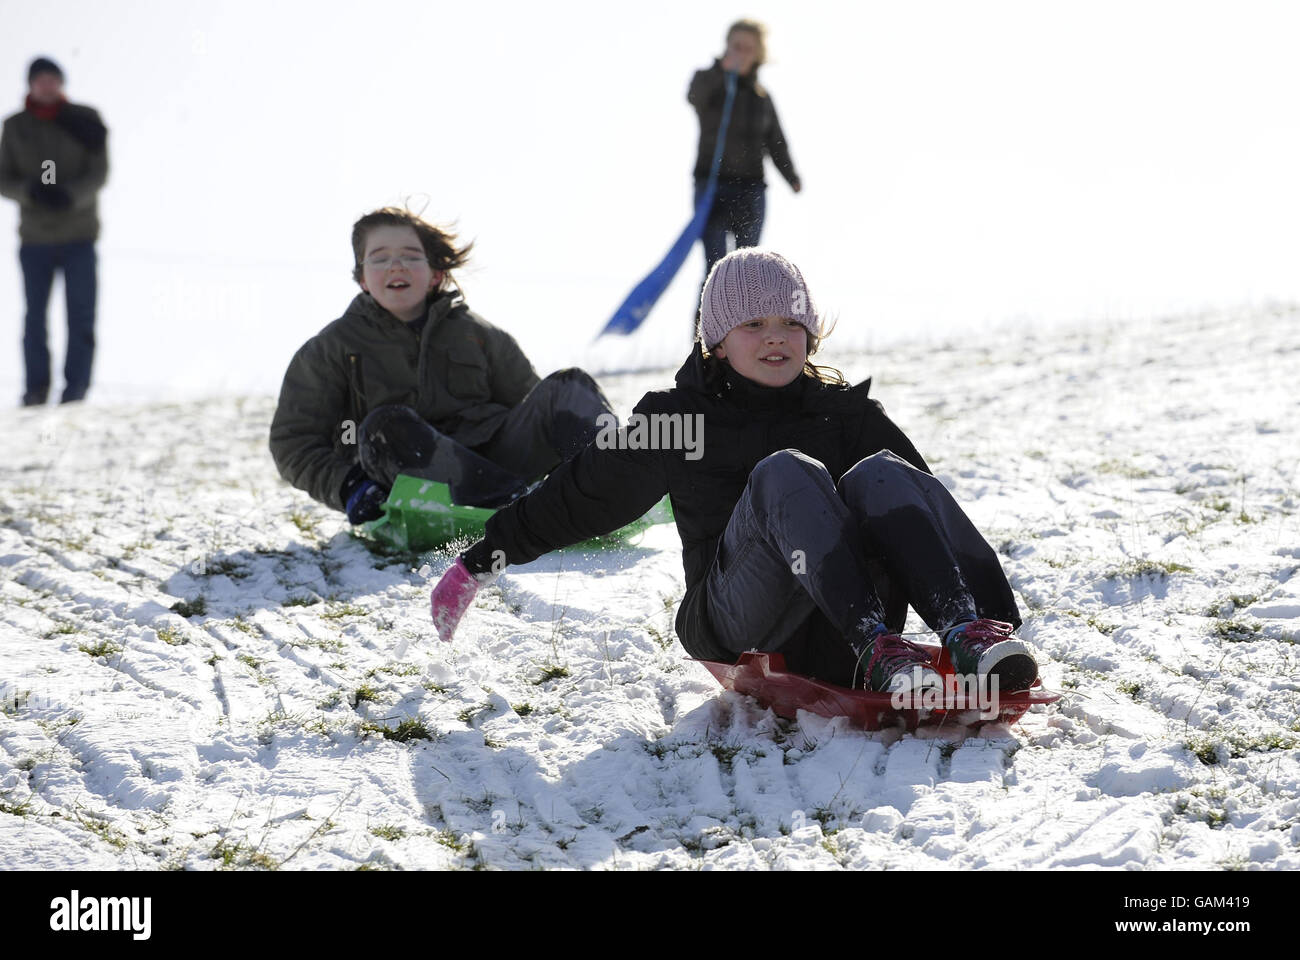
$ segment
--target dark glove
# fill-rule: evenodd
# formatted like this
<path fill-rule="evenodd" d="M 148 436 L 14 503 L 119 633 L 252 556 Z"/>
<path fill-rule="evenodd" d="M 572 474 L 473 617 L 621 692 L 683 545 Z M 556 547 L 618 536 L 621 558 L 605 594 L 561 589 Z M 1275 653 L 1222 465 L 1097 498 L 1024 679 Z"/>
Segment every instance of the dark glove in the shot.
<path fill-rule="evenodd" d="M 355 525 L 378 519 L 383 513 L 382 507 L 388 496 L 389 491 L 367 477 L 359 465 L 354 465 L 345 479 L 341 491 L 341 495 L 349 521 Z"/>
<path fill-rule="evenodd" d="M 34 203 L 52 210 L 65 210 L 71 207 L 73 202 L 72 196 L 67 189 L 55 183 L 44 183 L 37 177 L 29 182 L 27 189 L 28 195 Z"/>

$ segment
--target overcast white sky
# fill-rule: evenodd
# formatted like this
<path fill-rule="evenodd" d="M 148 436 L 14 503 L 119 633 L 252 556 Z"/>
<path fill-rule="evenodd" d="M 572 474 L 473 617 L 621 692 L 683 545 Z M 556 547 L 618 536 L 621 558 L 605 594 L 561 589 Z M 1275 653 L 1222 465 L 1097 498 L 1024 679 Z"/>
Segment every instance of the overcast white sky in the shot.
<path fill-rule="evenodd" d="M 991 323 L 1018 326 L 1300 297 L 1300 110 L 1299 10 L 1291 3 L 968 3 L 570 3 L 22 2 L 0 0 L 0 109 L 20 109 L 29 59 L 46 53 L 65 67 L 70 98 L 99 107 L 110 128 L 112 175 L 102 198 L 99 396 L 276 389 L 292 350 L 344 310 L 353 294 L 348 228 L 361 212 L 410 196 L 478 242 L 473 265 L 461 278 L 473 308 L 517 336 L 542 374 L 561 366 L 676 365 L 687 351 L 689 311 L 704 269 L 699 250 L 637 336 L 593 351 L 589 341 L 633 284 L 656 262 L 688 219 L 697 123 L 684 97 L 691 74 L 720 52 L 726 24 L 745 14 L 769 23 L 771 61 L 762 76 L 774 97 L 806 190 L 795 197 L 770 165 L 765 243 L 801 264 L 817 300 L 840 321 L 826 352 L 960 332 L 979 338 Z M 0 321 L 11 346 L 0 351 L 0 403 L 21 393 L 21 279 L 17 264 L 16 205 L 4 201 L 0 219 Z M 62 303 L 50 316 L 62 367 Z"/>

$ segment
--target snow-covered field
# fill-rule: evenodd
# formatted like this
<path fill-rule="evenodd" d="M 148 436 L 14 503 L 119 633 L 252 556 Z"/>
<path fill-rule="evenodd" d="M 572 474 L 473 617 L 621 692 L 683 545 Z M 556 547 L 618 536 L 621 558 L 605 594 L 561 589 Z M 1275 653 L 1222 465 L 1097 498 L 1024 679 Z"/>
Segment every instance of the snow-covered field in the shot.
<path fill-rule="evenodd" d="M 1300 309 L 1279 306 L 1005 339 L 984 349 L 896 350 L 872 357 L 824 355 L 856 379 L 874 373 L 874 390 L 1002 555 L 1048 684 L 1066 696 L 1012 726 L 926 736 L 865 733 L 809 714 L 789 723 L 718 687 L 703 667 L 686 660 L 670 629 L 683 584 L 675 530 L 657 527 L 637 546 L 614 552 L 565 551 L 511 571 L 481 595 L 451 646 L 439 644 L 428 623 L 428 585 L 447 561 L 384 555 L 351 535 L 343 518 L 280 482 L 265 446 L 272 398 L 12 412 L 6 418 L 0 531 L 0 865 L 9 868 L 527 868 L 1300 867 L 1300 577 Z M 605 385 L 621 412 L 671 373 L 610 378 Z"/>

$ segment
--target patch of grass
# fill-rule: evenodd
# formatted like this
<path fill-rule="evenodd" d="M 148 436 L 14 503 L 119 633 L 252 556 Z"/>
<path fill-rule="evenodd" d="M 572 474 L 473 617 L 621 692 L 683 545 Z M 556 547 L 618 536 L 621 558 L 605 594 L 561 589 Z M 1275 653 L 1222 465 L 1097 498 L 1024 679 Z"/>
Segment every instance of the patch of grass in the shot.
<path fill-rule="evenodd" d="M 32 813 L 32 806 L 31 799 L 29 798 L 18 803 L 13 803 L 4 798 L 0 798 L 0 814 L 6 814 L 25 818 Z"/>
<path fill-rule="evenodd" d="M 373 723 L 364 723 L 361 727 L 362 733 L 380 733 L 386 739 L 402 742 L 420 739 L 432 740 L 435 738 L 421 718 L 407 718 L 399 723 L 395 728 Z"/>
<path fill-rule="evenodd" d="M 352 706 L 355 710 L 361 702 L 377 702 L 379 698 L 379 691 L 371 685 L 362 683 L 354 692 L 352 698 Z"/>
<path fill-rule="evenodd" d="M 320 597 L 304 596 L 294 596 L 286 599 L 281 605 L 282 607 L 311 606 L 321 602 Z"/>
<path fill-rule="evenodd" d="M 550 665 L 544 669 L 540 678 L 534 681 L 534 685 L 540 685 L 552 680 L 570 676 L 570 671 L 566 666 Z"/>
<path fill-rule="evenodd" d="M 107 658 L 112 656 L 121 652 L 123 648 L 107 640 L 101 640 L 94 644 L 79 644 L 78 649 L 82 652 L 93 658 L 97 658 L 102 657 Z"/>
<path fill-rule="evenodd" d="M 1231 732 L 1217 739 L 1207 736 L 1194 736 L 1189 738 L 1185 745 L 1206 765 L 1213 765 L 1219 762 L 1220 748 L 1232 759 L 1240 758 L 1252 753 L 1270 752 L 1275 750 L 1290 751 L 1300 746 L 1300 738 L 1278 731 L 1262 733 Z"/>
<path fill-rule="evenodd" d="M 218 558 L 204 563 L 203 576 L 225 575 L 233 579 L 246 579 L 252 572 L 244 566 L 228 558 Z"/>
<path fill-rule="evenodd" d="M 447 693 L 447 688 L 433 681 L 424 681 L 421 685 L 422 687 L 430 692 L 437 694 L 442 695 Z"/>
<path fill-rule="evenodd" d="M 460 840 L 458 836 L 449 830 L 444 829 L 433 834 L 432 837 L 434 841 L 458 853 L 463 853 L 465 850 L 465 846 Z"/>
<path fill-rule="evenodd" d="M 165 626 L 160 628 L 156 631 L 158 639 L 165 643 L 175 646 L 188 643 L 180 630 L 172 627 Z"/>
<path fill-rule="evenodd" d="M 714 744 L 711 748 L 711 751 L 722 767 L 729 772 L 732 770 L 733 763 L 736 756 L 741 751 L 741 747 L 737 745 Z"/>
<path fill-rule="evenodd" d="M 244 664 L 255 672 L 259 671 L 261 667 L 266 661 L 247 653 L 241 653 L 236 655 L 236 660 Z"/>
<path fill-rule="evenodd" d="M 481 710 L 485 709 L 486 705 L 482 704 L 468 707 L 461 711 L 458 715 L 458 719 L 463 723 L 467 725 L 472 725 L 473 719 Z"/>
<path fill-rule="evenodd" d="M 415 664 L 392 664 L 372 668 L 366 672 L 365 676 L 371 678 L 376 676 L 381 673 L 384 673 L 396 676 L 413 676 L 421 673 L 421 668 Z"/>
<path fill-rule="evenodd" d="M 1211 632 L 1218 637 L 1229 642 L 1251 642 L 1264 639 L 1260 633 L 1261 624 L 1257 621 L 1242 621 L 1221 619 L 1215 621 L 1211 628 Z"/>
<path fill-rule="evenodd" d="M 666 650 L 672 646 L 674 639 L 671 633 L 665 633 L 650 624 L 645 627 L 647 633 L 658 646 Z"/>
<path fill-rule="evenodd" d="M 296 509 L 289 513 L 288 518 L 303 535 L 315 536 L 318 521 L 313 515 L 304 510 Z"/>
<path fill-rule="evenodd" d="M 1121 692 L 1131 697 L 1132 699 L 1137 700 L 1141 689 L 1141 684 L 1136 681 L 1130 680 L 1122 680 L 1117 685 L 1117 689 Z"/>
<path fill-rule="evenodd" d="M 1150 470 L 1136 466 L 1128 461 L 1116 459 L 1109 459 L 1098 464 L 1096 468 L 1099 472 L 1115 474 L 1133 479 L 1143 479 L 1153 477 L 1154 473 Z"/>
<path fill-rule="evenodd" d="M 524 702 L 526 703 L 512 704 L 511 708 L 518 716 L 523 717 L 530 715 L 533 711 L 531 704 Z"/>
<path fill-rule="evenodd" d="M 406 836 L 406 832 L 403 828 L 393 825 L 381 825 L 370 828 L 369 832 L 378 837 L 385 840 L 394 841 L 400 840 Z"/>
<path fill-rule="evenodd" d="M 326 611 L 320 615 L 322 619 L 336 620 L 340 620 L 350 616 L 365 616 L 367 612 L 365 608 L 352 604 L 342 604 Z"/>
<path fill-rule="evenodd" d="M 51 639 L 58 636 L 66 635 L 76 633 L 78 629 L 77 625 L 66 621 L 59 624 L 51 630 L 44 634 L 44 639 Z"/>
<path fill-rule="evenodd" d="M 259 636 L 260 632 L 257 627 L 248 621 L 242 616 L 236 616 L 232 622 L 232 626 L 238 630 L 252 636 Z"/>
<path fill-rule="evenodd" d="M 1103 575 L 1103 579 L 1111 580 L 1130 577 L 1134 578 L 1147 576 L 1158 577 L 1163 577 L 1176 573 L 1192 573 L 1192 568 L 1181 563 L 1166 561 L 1155 561 L 1144 558 L 1130 560 L 1123 564 L 1112 568 Z"/>
<path fill-rule="evenodd" d="M 186 619 L 196 616 L 202 616 L 207 614 L 207 603 L 205 597 L 200 596 L 191 601 L 181 600 L 169 608 Z"/>
<path fill-rule="evenodd" d="M 1185 745 L 1204 765 L 1211 766 L 1218 764 L 1219 760 L 1218 753 L 1219 743 L 1211 738 L 1200 736 L 1193 736 L 1186 741 Z"/>
<path fill-rule="evenodd" d="M 95 819 L 85 819 L 78 814 L 74 814 L 75 818 L 82 827 L 116 849 L 121 850 L 126 848 L 127 844 L 126 836 L 106 821 Z"/>
<path fill-rule="evenodd" d="M 216 842 L 209 854 L 213 859 L 219 860 L 223 869 L 246 867 L 268 870 L 276 870 L 280 866 L 273 858 L 250 847 L 243 840 L 232 843 L 223 837 Z"/>

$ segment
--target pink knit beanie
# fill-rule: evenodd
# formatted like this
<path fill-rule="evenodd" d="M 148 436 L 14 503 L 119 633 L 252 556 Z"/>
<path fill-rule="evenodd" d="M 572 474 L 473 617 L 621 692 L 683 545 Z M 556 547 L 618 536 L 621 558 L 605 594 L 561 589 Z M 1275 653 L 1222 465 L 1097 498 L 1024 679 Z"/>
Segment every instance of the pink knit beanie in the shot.
<path fill-rule="evenodd" d="M 723 340 L 731 329 L 751 320 L 768 316 L 779 316 L 797 320 L 815 336 L 820 336 L 820 319 L 801 272 L 796 266 L 775 252 L 758 248 L 740 248 L 715 262 L 702 291 L 699 336 L 709 350 Z"/>

